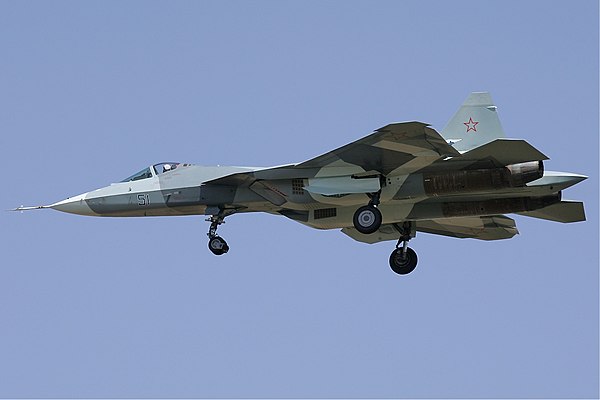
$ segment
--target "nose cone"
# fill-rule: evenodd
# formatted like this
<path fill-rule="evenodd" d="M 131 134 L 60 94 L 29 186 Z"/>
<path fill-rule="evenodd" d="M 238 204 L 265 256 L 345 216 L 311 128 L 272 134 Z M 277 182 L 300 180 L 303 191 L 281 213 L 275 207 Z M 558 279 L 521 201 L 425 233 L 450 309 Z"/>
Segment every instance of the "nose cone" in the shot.
<path fill-rule="evenodd" d="M 55 203 L 49 206 L 49 208 L 64 212 L 82 215 L 87 215 L 92 216 L 96 215 L 87 204 L 85 200 L 87 193 L 84 193 L 77 196 L 71 197 L 61 201 Z"/>

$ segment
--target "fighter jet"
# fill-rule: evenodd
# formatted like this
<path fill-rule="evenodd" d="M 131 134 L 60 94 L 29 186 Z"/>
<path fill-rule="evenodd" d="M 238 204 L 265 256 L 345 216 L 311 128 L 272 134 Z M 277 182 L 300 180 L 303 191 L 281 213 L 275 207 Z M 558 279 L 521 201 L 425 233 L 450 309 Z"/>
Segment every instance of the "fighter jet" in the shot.
<path fill-rule="evenodd" d="M 17 207 L 16 211 L 47 208 L 70 213 L 93 216 L 128 217 L 190 215 L 208 215 L 208 247 L 214 255 L 224 255 L 230 247 L 216 231 L 226 218 L 236 213 L 263 212 L 282 216 L 316 229 L 337 229 L 359 242 L 397 241 L 389 260 L 390 268 L 400 276 L 412 272 L 417 265 L 417 254 L 406 244 L 420 232 L 462 238 L 486 240 L 509 239 L 518 233 L 514 220 L 504 215 L 511 213 L 565 223 L 585 220 L 583 202 L 561 199 L 563 190 L 588 178 L 580 174 L 546 171 L 544 167 L 546 156 L 524 140 L 505 138 L 495 106 L 488 92 L 473 92 L 466 100 L 440 134 L 424 122 L 405 122 L 389 124 L 358 140 L 304 162 L 272 167 L 200 166 L 186 163 L 164 162 L 149 166 L 119 182 L 48 205 L 35 207 Z"/>

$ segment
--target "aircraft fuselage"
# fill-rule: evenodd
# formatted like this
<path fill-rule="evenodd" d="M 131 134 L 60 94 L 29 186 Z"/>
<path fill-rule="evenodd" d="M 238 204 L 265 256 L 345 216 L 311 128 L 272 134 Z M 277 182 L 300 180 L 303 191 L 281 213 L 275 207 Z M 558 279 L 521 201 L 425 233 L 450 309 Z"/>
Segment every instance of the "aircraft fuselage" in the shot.
<path fill-rule="evenodd" d="M 279 213 L 299 222 L 321 229 L 329 229 L 351 227 L 353 214 L 357 207 L 368 201 L 368 195 L 361 193 L 328 196 L 309 192 L 302 188 L 309 185 L 310 178 L 303 179 L 299 178 L 261 181 L 261 191 L 249 186 L 216 185 L 204 183 L 237 172 L 261 171 L 257 168 L 243 167 L 207 167 L 185 164 L 172 171 L 145 179 L 118 183 L 63 200 L 49 207 L 60 211 L 91 216 L 124 217 L 191 215 L 212 215 L 215 207 L 227 208 L 240 212 L 260 212 Z M 516 183 L 509 181 L 510 173 L 502 180 L 497 170 L 478 170 L 469 171 L 446 171 L 434 173 L 420 173 L 387 177 L 381 188 L 381 210 L 384 224 L 407 220 L 493 215 L 536 210 L 561 201 L 560 191 L 585 179 L 582 175 L 548 172 L 525 184 L 517 178 Z M 281 199 L 277 205 L 272 202 L 270 196 Z M 538 177 L 532 174 L 529 179 Z"/>

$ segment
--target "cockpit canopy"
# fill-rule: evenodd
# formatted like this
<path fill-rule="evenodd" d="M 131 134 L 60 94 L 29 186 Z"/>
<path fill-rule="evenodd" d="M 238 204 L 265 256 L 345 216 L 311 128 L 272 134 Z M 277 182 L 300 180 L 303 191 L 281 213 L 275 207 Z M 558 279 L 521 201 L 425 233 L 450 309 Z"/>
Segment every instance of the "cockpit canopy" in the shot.
<path fill-rule="evenodd" d="M 167 173 L 177 168 L 181 164 L 177 162 L 164 162 L 162 163 L 154 164 L 154 165 L 136 173 L 121 181 L 122 182 L 127 182 L 140 180 L 149 178 L 160 175 L 164 173 Z"/>
<path fill-rule="evenodd" d="M 164 162 L 162 163 L 154 164 L 152 167 L 156 175 L 159 175 L 166 172 L 169 172 L 177 168 L 180 164 L 181 163 L 173 162 Z"/>

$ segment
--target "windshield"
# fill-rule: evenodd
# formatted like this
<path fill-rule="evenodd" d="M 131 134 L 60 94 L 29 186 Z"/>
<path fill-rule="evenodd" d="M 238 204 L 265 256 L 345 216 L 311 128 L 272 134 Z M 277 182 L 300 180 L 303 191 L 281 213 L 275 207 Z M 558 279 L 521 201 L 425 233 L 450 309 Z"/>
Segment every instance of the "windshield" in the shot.
<path fill-rule="evenodd" d="M 165 162 L 161 163 L 158 163 L 153 166 L 155 174 L 158 175 L 168 172 L 172 171 L 178 167 L 180 163 L 174 162 Z"/>
<path fill-rule="evenodd" d="M 137 173 L 136 173 L 125 179 L 120 182 L 126 182 L 139 180 L 149 178 L 153 176 L 149 167 Z"/>

